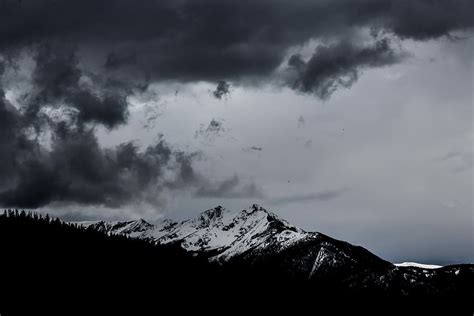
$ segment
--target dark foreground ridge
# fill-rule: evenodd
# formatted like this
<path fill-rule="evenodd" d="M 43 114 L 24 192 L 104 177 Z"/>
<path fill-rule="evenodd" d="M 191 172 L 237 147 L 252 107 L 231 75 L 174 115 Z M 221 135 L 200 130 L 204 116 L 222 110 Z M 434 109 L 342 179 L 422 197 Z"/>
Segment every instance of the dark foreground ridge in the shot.
<path fill-rule="evenodd" d="M 9 210 L 0 216 L 0 254 L 1 287 L 0 312 L 20 310 L 31 307 L 30 302 L 42 302 L 37 307 L 50 308 L 60 302 L 78 306 L 97 300 L 104 302 L 111 298 L 115 304 L 140 301 L 142 307 L 150 305 L 155 309 L 169 298 L 184 302 L 198 301 L 202 304 L 249 304 L 283 300 L 279 303 L 296 301 L 302 306 L 327 297 L 343 301 L 359 298 L 379 298 L 383 300 L 405 300 L 404 297 L 439 303 L 445 299 L 450 301 L 453 307 L 471 308 L 468 304 L 473 297 L 474 265 L 459 265 L 440 268 L 434 273 L 418 268 L 398 268 L 363 249 L 318 233 L 313 238 L 278 251 L 272 251 L 246 252 L 223 263 L 185 250 L 178 242 L 158 244 L 153 239 L 140 239 L 99 230 L 93 225 L 87 227 L 29 213 Z M 303 277 L 311 261 L 311 277 Z M 275 230 L 283 228 L 271 219 Z M 319 257 L 319 261 L 314 261 L 314 256 Z"/>

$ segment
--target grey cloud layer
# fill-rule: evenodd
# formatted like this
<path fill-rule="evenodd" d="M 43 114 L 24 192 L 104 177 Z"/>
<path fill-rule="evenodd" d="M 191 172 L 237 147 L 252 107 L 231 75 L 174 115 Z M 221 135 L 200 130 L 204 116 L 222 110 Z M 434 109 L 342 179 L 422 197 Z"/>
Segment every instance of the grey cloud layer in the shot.
<path fill-rule="evenodd" d="M 326 201 L 330 200 L 335 199 L 341 196 L 348 189 L 338 189 L 336 190 L 330 190 L 312 193 L 299 195 L 291 195 L 279 198 L 274 199 L 270 202 L 275 206 L 282 205 L 293 203 L 297 203 L 313 201 Z"/>
<path fill-rule="evenodd" d="M 215 183 L 204 183 L 196 192 L 196 196 L 202 198 L 245 198 L 260 199 L 264 196 L 262 192 L 255 183 L 242 184 L 240 179 L 237 175 L 232 176 L 234 177 Z"/>
<path fill-rule="evenodd" d="M 214 94 L 219 99 L 229 92 L 228 82 L 272 81 L 277 68 L 284 62 L 290 48 L 303 45 L 312 39 L 330 40 L 335 44 L 321 45 L 308 60 L 298 55 L 291 56 L 288 66 L 291 75 L 286 83 L 292 88 L 325 99 L 340 87 L 349 87 L 357 78 L 362 69 L 394 64 L 403 57 L 388 38 L 424 40 L 435 38 L 472 27 L 473 2 L 469 0 L 446 1 L 436 0 L 399 1 L 391 0 L 316 0 L 312 1 L 260 0 L 256 1 L 206 0 L 201 1 L 175 0 L 112 0 L 108 1 L 2 0 L 0 8 L 0 206 L 35 207 L 57 202 L 118 206 L 138 200 L 157 202 L 159 193 L 165 190 L 180 190 L 195 187 L 199 197 L 261 197 L 255 184 L 241 186 L 237 175 L 216 185 L 196 174 L 192 165 L 196 155 L 175 150 L 163 140 L 143 150 L 129 142 L 112 149 L 101 148 L 96 136 L 96 129 L 101 126 L 111 130 L 127 123 L 129 114 L 128 97 L 146 90 L 149 83 L 163 80 L 219 82 Z M 31 88 L 25 88 L 16 107 L 4 95 L 9 88 L 7 75 L 23 67 L 21 57 L 25 54 L 30 56 L 34 64 L 30 82 Z M 350 35 L 363 29 L 373 29 L 368 43 L 356 43 Z M 60 118 L 54 120 L 44 112 L 51 109 L 60 112 Z M 49 147 L 40 142 L 40 137 L 49 137 Z"/>

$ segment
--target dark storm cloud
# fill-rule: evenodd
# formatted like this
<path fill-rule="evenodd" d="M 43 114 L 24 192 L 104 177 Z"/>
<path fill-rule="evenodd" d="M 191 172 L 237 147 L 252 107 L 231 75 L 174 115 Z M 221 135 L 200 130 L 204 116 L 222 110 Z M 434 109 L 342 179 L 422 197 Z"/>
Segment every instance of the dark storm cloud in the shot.
<path fill-rule="evenodd" d="M 240 179 L 237 175 L 235 175 L 228 179 L 215 183 L 208 182 L 204 182 L 201 187 L 200 186 L 196 192 L 196 197 L 205 198 L 254 198 L 260 199 L 264 196 L 261 190 L 257 186 L 254 182 L 246 183 L 242 183 Z"/>
<path fill-rule="evenodd" d="M 105 67 L 108 68 L 112 69 L 116 69 L 120 68 L 124 66 L 131 65 L 135 64 L 137 61 L 137 56 L 135 53 L 123 56 L 121 56 L 115 53 L 111 53 L 106 57 Z"/>
<path fill-rule="evenodd" d="M 290 57 L 288 64 L 295 72 L 295 78 L 290 80 L 290 85 L 295 89 L 307 93 L 313 93 L 321 99 L 328 99 L 334 91 L 341 87 L 349 88 L 358 79 L 360 70 L 365 68 L 385 66 L 396 63 L 402 58 L 402 54 L 393 50 L 388 39 L 382 39 L 369 46 L 359 46 L 349 42 L 345 41 L 329 46 L 318 46 L 315 52 L 308 61 L 304 61 L 301 56 L 296 54 Z"/>
<path fill-rule="evenodd" d="M 88 76 L 79 66 L 79 60 L 74 49 L 55 43 L 54 45 L 48 44 L 41 45 L 36 48 L 34 58 L 36 66 L 32 74 L 32 82 L 34 86 L 34 91 L 29 97 L 26 112 L 31 119 L 36 119 L 41 109 L 46 106 L 60 107 L 66 104 L 77 111 L 75 118 L 81 125 L 88 123 L 98 123 L 110 128 L 127 122 L 128 110 L 126 98 L 131 92 L 131 87 L 128 83 L 116 82 L 106 77 L 102 78 L 95 74 Z M 93 87 L 88 87 L 80 82 L 85 77 L 89 77 L 93 82 Z"/>
<path fill-rule="evenodd" d="M 7 61 L 1 59 L 0 80 L 0 206 L 35 208 L 57 202 L 116 207 L 134 203 L 148 203 L 155 206 L 160 204 L 161 192 L 168 190 L 182 190 L 198 184 L 192 165 L 196 155 L 174 149 L 161 138 L 153 145 L 142 150 L 131 142 L 107 149 L 101 147 L 95 134 L 97 125 L 114 128 L 127 121 L 128 107 L 126 97 L 133 92 L 128 84 L 112 81 L 99 75 L 87 73 L 80 69 L 74 49 L 58 50 L 49 45 L 35 47 L 33 58 L 36 64 L 32 72 L 31 87 L 19 108 L 13 106 L 5 96 L 3 85 Z M 44 112 L 49 109 L 57 110 L 61 115 L 55 120 Z M 88 86 L 82 83 L 85 76 L 92 83 Z M 45 136 L 49 144 L 39 141 Z"/>
<path fill-rule="evenodd" d="M 409 1 L 387 0 L 311 0 L 298 1 L 276 0 L 207 0 L 199 1 L 183 0 L 139 1 L 115 0 L 108 1 L 82 0 L 62 1 L 50 0 L 2 0 L 0 14 L 0 50 L 56 40 L 75 44 L 83 50 L 103 56 L 107 69 L 116 71 L 125 66 L 124 75 L 142 75 L 153 80 L 167 79 L 178 80 L 237 80 L 249 77 L 264 77 L 270 75 L 283 61 L 289 47 L 306 43 L 309 39 L 328 38 L 344 38 L 359 28 L 369 28 L 401 38 L 423 40 L 435 38 L 473 26 L 474 3 L 470 0 L 417 0 Z"/>
<path fill-rule="evenodd" d="M 7 62 L 0 59 L 0 193 L 5 187 L 7 181 L 11 181 L 16 174 L 18 165 L 32 152 L 36 150 L 36 147 L 34 143 L 30 141 L 22 131 L 24 124 L 22 116 L 16 108 L 6 99 L 2 81 L 2 77 L 4 73 Z"/>
<path fill-rule="evenodd" d="M 312 201 L 328 201 L 340 197 L 348 189 L 340 189 L 336 190 L 330 190 L 313 193 L 300 195 L 294 195 L 273 199 L 275 200 L 271 201 L 272 205 L 280 205 L 294 203 L 298 203 Z"/>
<path fill-rule="evenodd" d="M 14 170 L 14 174 L 7 178 L 2 178 L 2 185 L 8 188 L 0 193 L 0 205 L 4 207 L 12 206 L 34 208 L 46 205 L 52 202 L 70 202 L 86 205 L 102 205 L 110 207 L 117 207 L 136 202 L 147 202 L 154 205 L 159 203 L 157 199 L 163 190 L 170 187 L 169 182 L 182 189 L 188 182 L 190 176 L 186 170 L 193 167 L 188 165 L 191 161 L 185 153 L 173 150 L 162 140 L 142 151 L 133 143 L 125 143 L 112 149 L 104 149 L 100 147 L 92 130 L 86 131 L 71 131 L 66 129 L 55 133 L 55 139 L 51 150 L 38 153 L 31 151 L 23 161 L 17 161 Z M 164 172 L 172 172 L 175 177 L 171 180 L 164 180 Z M 11 183 L 3 183 L 8 179 Z"/>

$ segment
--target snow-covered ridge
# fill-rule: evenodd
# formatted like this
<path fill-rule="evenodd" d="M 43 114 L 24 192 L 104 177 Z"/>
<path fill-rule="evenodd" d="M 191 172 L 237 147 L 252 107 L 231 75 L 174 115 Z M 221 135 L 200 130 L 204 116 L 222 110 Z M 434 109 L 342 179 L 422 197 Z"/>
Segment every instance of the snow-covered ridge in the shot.
<path fill-rule="evenodd" d="M 402 267 L 415 267 L 425 269 L 437 269 L 443 267 L 438 265 L 424 264 L 413 262 L 404 262 L 402 263 L 395 263 L 395 266 Z"/>
<path fill-rule="evenodd" d="M 89 221 L 77 222 L 75 223 L 87 227 L 93 227 L 94 229 L 108 233 L 127 235 L 134 237 L 142 237 L 142 234 L 152 229 L 154 229 L 154 225 L 151 224 L 142 219 L 137 220 L 129 221 Z"/>
<path fill-rule="evenodd" d="M 283 249 L 308 236 L 315 236 L 315 233 L 307 233 L 282 219 L 258 205 L 254 205 L 236 214 L 230 212 L 221 206 L 205 211 L 195 218 L 179 223 L 169 220 L 165 220 L 154 225 L 150 224 L 143 220 L 119 222 L 80 222 L 79 224 L 113 234 L 122 234 L 134 237 L 154 240 L 157 244 L 178 243 L 189 252 L 212 253 L 211 260 L 226 260 L 250 250 L 254 251 L 271 246 L 277 251 Z"/>
<path fill-rule="evenodd" d="M 194 218 L 179 223 L 169 219 L 164 220 L 153 225 L 141 219 L 132 221 L 113 221 L 79 222 L 78 224 L 111 234 L 121 234 L 136 238 L 147 239 L 159 244 L 177 243 L 185 250 L 207 256 L 212 261 L 225 261 L 240 255 L 248 255 L 253 256 L 265 253 L 277 253 L 288 248 L 317 240 L 322 235 L 312 232 L 307 232 L 294 226 L 258 205 L 254 205 L 237 213 L 233 213 L 220 206 L 205 211 Z M 314 259 L 308 272 L 310 276 L 322 265 L 332 265 L 349 256 L 341 248 L 332 246 L 330 241 L 321 241 L 311 244 L 315 247 Z M 415 267 L 425 269 L 437 269 L 441 266 L 409 262 L 394 264 L 399 267 Z"/>

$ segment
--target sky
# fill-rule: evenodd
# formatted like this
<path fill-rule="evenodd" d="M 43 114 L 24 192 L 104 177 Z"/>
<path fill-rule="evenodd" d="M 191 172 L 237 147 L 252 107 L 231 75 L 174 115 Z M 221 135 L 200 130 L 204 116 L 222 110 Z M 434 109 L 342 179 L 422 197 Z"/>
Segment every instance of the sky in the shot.
<path fill-rule="evenodd" d="M 144 218 L 153 222 L 165 217 L 184 220 L 219 204 L 235 212 L 257 203 L 307 231 L 316 231 L 363 246 L 389 261 L 414 261 L 443 264 L 474 261 L 473 172 L 473 138 L 474 38 L 471 1 L 444 1 L 420 0 L 405 2 L 384 0 L 226 1 L 130 1 L 122 0 L 98 1 L 4 0 L 0 2 L 0 53 L 0 207 L 15 207 L 39 210 L 69 220 Z"/>

